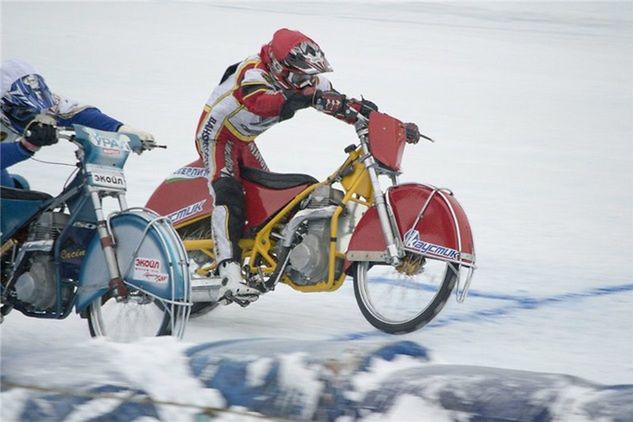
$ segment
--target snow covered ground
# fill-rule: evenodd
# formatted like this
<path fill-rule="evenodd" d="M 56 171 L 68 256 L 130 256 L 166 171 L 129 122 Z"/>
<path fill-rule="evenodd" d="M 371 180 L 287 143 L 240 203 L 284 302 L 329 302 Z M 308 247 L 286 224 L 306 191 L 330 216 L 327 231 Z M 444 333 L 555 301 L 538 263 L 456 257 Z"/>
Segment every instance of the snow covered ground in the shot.
<path fill-rule="evenodd" d="M 89 339 L 86 323 L 75 317 L 62 321 L 33 320 L 12 312 L 1 327 L 2 380 L 48 386 L 105 379 L 114 372 L 156 399 L 211 406 L 225 404 L 215 390 L 204 388 L 189 374 L 183 355 L 189 347 L 227 339 L 292 339 L 299 346 L 311 342 L 347 341 L 349 351 L 366 352 L 365 341 L 411 340 L 428 350 L 433 364 L 477 366 L 572 375 L 601 384 L 633 384 L 633 82 L 633 3 L 513 2 L 418 3 L 391 1 L 352 2 L 212 2 L 208 1 L 92 2 L 1 2 L 1 58 L 21 57 L 37 66 L 55 91 L 97 106 L 125 122 L 152 132 L 170 148 L 133 157 L 127 167 L 130 204 L 143 204 L 157 184 L 174 169 L 194 159 L 193 132 L 204 101 L 227 66 L 258 50 L 279 26 L 300 29 L 320 43 L 336 71 L 329 76 L 337 89 L 352 96 L 364 95 L 392 115 L 418 123 L 438 143 L 418 145 L 406 151 L 402 181 L 418 181 L 451 188 L 468 213 L 475 236 L 479 266 L 469 299 L 461 306 L 452 300 L 433 323 L 416 333 L 391 339 L 373 329 L 357 310 L 350 283 L 333 294 L 303 294 L 281 288 L 246 309 L 227 307 L 192 321 L 181 345 L 164 338 L 133 345 L 114 345 Z M 355 140 L 351 127 L 314 111 L 304 111 L 261 136 L 258 145 L 274 171 L 303 172 L 322 179 L 343 160 L 342 148 Z M 71 168 L 30 161 L 15 167 L 39 190 L 58 192 Z M 23 389 L 2 392 L 2 420 L 16 418 L 26 397 Z M 405 395 L 393 413 L 394 420 L 418 419 L 425 406 Z M 38 153 L 38 159 L 73 163 L 72 146 L 61 144 Z M 95 407 L 73 412 L 73 420 L 85 420 L 96 412 Z M 162 420 L 176 418 L 166 406 Z"/>

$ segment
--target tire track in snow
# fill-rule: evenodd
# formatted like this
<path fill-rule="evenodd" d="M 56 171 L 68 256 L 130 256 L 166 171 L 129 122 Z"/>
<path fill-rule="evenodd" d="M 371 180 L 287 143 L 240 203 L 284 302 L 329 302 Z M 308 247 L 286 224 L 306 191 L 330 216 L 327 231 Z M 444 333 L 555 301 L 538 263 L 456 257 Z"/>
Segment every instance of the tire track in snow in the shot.
<path fill-rule="evenodd" d="M 619 285 L 596 287 L 578 292 L 569 292 L 541 298 L 528 296 L 504 294 L 491 292 L 473 291 L 468 292 L 470 297 L 495 300 L 505 301 L 510 303 L 494 308 L 482 309 L 460 315 L 441 316 L 427 325 L 424 329 L 440 328 L 452 324 L 462 322 L 470 322 L 484 320 L 490 320 L 524 310 L 532 310 L 547 306 L 568 303 L 572 303 L 591 298 L 621 294 L 633 291 L 633 283 Z M 334 340 L 355 340 L 378 336 L 390 336 L 377 330 L 371 331 L 351 333 L 335 337 Z M 429 290 L 428 287 L 415 285 L 409 282 L 408 288 L 423 290 Z M 395 282 L 382 278 L 382 283 L 403 285 L 401 280 Z"/>

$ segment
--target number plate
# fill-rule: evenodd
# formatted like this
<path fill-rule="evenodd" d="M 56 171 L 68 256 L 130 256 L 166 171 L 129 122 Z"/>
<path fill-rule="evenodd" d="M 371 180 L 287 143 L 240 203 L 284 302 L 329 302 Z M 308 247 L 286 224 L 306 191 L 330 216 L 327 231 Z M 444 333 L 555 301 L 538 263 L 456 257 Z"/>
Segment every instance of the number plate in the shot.
<path fill-rule="evenodd" d="M 97 171 L 92 171 L 90 174 L 91 185 L 95 186 L 118 190 L 126 190 L 126 183 L 125 178 L 123 173 L 109 173 Z"/>

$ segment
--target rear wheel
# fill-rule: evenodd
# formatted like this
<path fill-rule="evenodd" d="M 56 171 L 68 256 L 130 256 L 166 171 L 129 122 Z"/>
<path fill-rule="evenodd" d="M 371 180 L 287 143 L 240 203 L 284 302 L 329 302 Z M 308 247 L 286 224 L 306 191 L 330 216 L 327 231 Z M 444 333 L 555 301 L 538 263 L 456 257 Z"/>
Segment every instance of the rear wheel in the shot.
<path fill-rule="evenodd" d="M 400 266 L 394 267 L 384 263 L 361 262 L 357 263 L 354 278 L 354 289 L 357 302 L 364 316 L 374 327 L 391 334 L 400 334 L 412 332 L 427 324 L 441 311 L 455 286 L 457 278 L 458 265 L 437 260 L 423 258 L 422 256 L 408 253 Z"/>
<path fill-rule="evenodd" d="M 131 289 L 127 296 L 118 300 L 108 294 L 92 302 L 88 309 L 88 320 L 90 332 L 93 337 L 103 336 L 115 341 L 126 342 L 137 340 L 144 337 L 150 337 L 174 334 L 178 336 L 183 332 L 186 319 L 183 314 L 184 306 L 180 305 L 170 305 L 150 295 Z"/>

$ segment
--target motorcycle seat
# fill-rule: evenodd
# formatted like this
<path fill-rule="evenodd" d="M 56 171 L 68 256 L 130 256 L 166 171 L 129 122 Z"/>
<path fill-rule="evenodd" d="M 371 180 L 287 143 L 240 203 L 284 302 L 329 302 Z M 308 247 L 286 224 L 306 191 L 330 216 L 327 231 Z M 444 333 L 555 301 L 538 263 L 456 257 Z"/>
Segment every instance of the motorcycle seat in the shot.
<path fill-rule="evenodd" d="M 11 188 L 3 186 L 0 189 L 0 196 L 2 199 L 25 200 L 47 201 L 53 197 L 48 193 L 36 191 Z"/>
<path fill-rule="evenodd" d="M 0 190 L 0 214 L 2 217 L 0 220 L 0 240 L 3 243 L 12 236 L 16 231 L 30 222 L 39 211 L 53 200 L 52 196 L 46 193 L 36 191 L 17 189 L 2 186 Z"/>
<path fill-rule="evenodd" d="M 289 174 L 275 173 L 259 169 L 246 167 L 241 167 L 240 169 L 241 175 L 244 179 L 249 181 L 271 189 L 281 190 L 303 185 L 311 185 L 319 182 L 318 180 L 311 176 L 303 174 Z"/>

